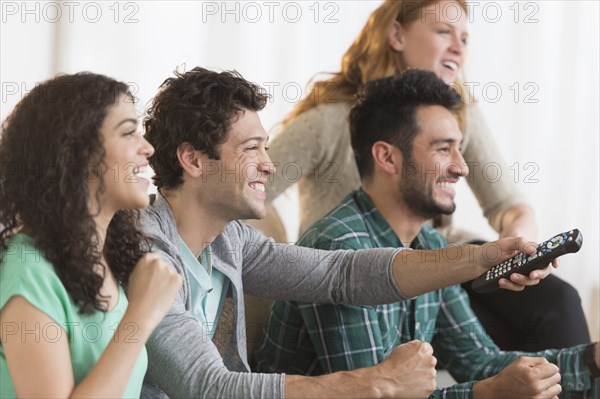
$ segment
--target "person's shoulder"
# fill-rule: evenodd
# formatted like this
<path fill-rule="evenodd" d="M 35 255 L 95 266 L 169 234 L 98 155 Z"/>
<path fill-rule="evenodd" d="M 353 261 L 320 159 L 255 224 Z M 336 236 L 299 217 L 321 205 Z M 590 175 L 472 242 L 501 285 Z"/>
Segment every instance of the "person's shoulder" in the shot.
<path fill-rule="evenodd" d="M 273 248 L 284 244 L 278 243 L 247 224 L 241 220 L 233 220 L 227 226 L 212 242 L 211 246 L 213 253 L 225 258 L 229 258 L 237 254 L 243 254 L 243 256 L 253 256 L 254 251 L 264 252 L 269 248 Z"/>
<path fill-rule="evenodd" d="M 335 113 L 336 114 L 340 112 L 349 112 L 352 107 L 352 103 L 345 101 L 338 101 L 334 102 L 324 102 L 319 104 L 314 107 L 314 110 L 319 113 L 327 115 L 327 114 L 331 114 Z"/>
<path fill-rule="evenodd" d="M 151 195 L 151 204 L 140 211 L 140 224 L 144 234 L 154 240 L 174 242 L 178 236 L 176 223 L 174 217 L 170 208 L 163 196 L 156 194 L 158 195 Z"/>
<path fill-rule="evenodd" d="M 337 206 L 307 229 L 298 242 L 299 245 L 304 246 L 325 249 L 354 249 L 353 242 L 358 242 L 364 235 L 368 236 L 368 230 L 363 217 L 354 199 L 353 193 L 349 193 Z"/>
<path fill-rule="evenodd" d="M 0 308 L 4 307 L 9 300 L 16 295 L 22 297 L 56 321 L 62 321 L 66 318 L 64 310 L 73 306 L 71 298 L 51 262 L 52 254 L 59 249 L 48 247 L 43 251 L 32 238 L 24 234 L 17 234 L 7 241 L 6 249 L 2 251 L 0 263 Z"/>
<path fill-rule="evenodd" d="M 232 241 L 242 243 L 248 240 L 256 241 L 258 238 L 267 240 L 267 237 L 260 232 L 254 228 L 250 226 L 241 220 L 232 220 L 227 226 L 223 232 L 218 235 L 215 241 Z"/>
<path fill-rule="evenodd" d="M 349 113 L 352 107 L 351 103 L 344 101 L 337 102 L 323 103 L 315 107 L 316 112 L 320 114 L 321 118 L 327 122 L 338 122 L 336 123 L 331 123 L 335 126 L 342 124 L 349 124 L 348 119 Z"/>
<path fill-rule="evenodd" d="M 181 253 L 179 241 L 179 235 L 174 217 L 170 208 L 164 197 L 157 195 L 151 197 L 151 205 L 141 211 L 140 219 L 142 232 L 150 240 L 152 252 L 159 253 L 165 261 L 179 273 L 182 274 L 187 273 Z"/>
<path fill-rule="evenodd" d="M 159 225 L 162 218 L 164 218 L 166 211 L 162 203 L 163 198 L 157 194 L 151 194 L 150 197 L 150 205 L 140 211 L 140 218 L 143 225 L 146 226 L 146 225 L 151 226 Z"/>
<path fill-rule="evenodd" d="M 4 282 L 11 278 L 15 278 L 32 273 L 47 277 L 57 277 L 53 266 L 33 239 L 27 235 L 19 233 L 9 239 L 3 252 L 0 261 L 0 273 L 2 273 L 2 278 L 0 282 Z M 49 251 L 59 250 L 57 248 L 49 248 Z"/>
<path fill-rule="evenodd" d="M 335 127 L 339 125 L 339 123 L 347 123 L 348 115 L 352 105 L 348 102 L 323 102 L 303 112 L 296 116 L 297 122 L 309 123 L 312 125 L 316 124 Z"/>

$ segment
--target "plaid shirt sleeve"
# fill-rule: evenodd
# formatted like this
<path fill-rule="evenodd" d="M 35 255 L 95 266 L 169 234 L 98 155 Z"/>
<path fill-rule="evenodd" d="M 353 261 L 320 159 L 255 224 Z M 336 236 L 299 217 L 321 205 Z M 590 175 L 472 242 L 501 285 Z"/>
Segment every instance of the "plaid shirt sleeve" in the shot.
<path fill-rule="evenodd" d="M 520 352 L 514 351 L 509 352 L 501 351 L 493 342 L 485 332 L 469 305 L 467 294 L 457 285 L 443 290 L 444 297 L 437 321 L 437 330 L 433 341 L 434 351 L 441 362 L 451 373 L 457 381 L 466 383 L 459 384 L 434 392 L 433 397 L 446 398 L 470 398 L 473 382 L 491 377 L 499 373 L 508 365 L 522 356 L 535 357 L 544 357 L 550 362 L 554 363 L 559 367 L 561 376 L 561 384 L 563 388 L 562 398 L 593 398 L 597 388 L 590 378 L 590 373 L 581 356 L 586 345 L 582 345 L 560 350 L 552 349 L 535 353 Z"/>

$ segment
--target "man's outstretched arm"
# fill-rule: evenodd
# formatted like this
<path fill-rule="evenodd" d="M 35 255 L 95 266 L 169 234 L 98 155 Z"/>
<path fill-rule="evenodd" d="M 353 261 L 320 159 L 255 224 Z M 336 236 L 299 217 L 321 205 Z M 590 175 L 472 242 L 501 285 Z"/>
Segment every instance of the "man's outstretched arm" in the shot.
<path fill-rule="evenodd" d="M 492 267 L 520 252 L 534 253 L 536 245 L 521 238 L 505 238 L 482 245 L 464 245 L 435 250 L 417 251 L 387 248 L 375 249 L 329 251 L 275 243 L 244 224 L 238 223 L 230 226 L 229 230 L 235 238 L 234 242 L 244 242 L 243 255 L 244 259 L 243 276 L 245 292 L 251 295 L 273 299 L 307 302 L 338 303 L 365 305 L 397 302 L 435 290 L 474 279 Z M 522 282 L 515 279 L 516 274 L 502 287 L 518 292 L 528 285 L 533 285 L 550 273 L 550 266 L 545 269 L 533 271 L 530 275 L 539 274 L 536 278 L 524 277 Z M 225 252 L 235 250 L 232 244 L 221 251 Z"/>
<path fill-rule="evenodd" d="M 408 297 L 414 297 L 434 290 L 474 279 L 485 272 L 490 268 L 514 256 L 520 252 L 530 254 L 535 252 L 536 245 L 520 237 L 515 238 L 503 238 L 480 246 L 472 245 L 451 246 L 443 249 L 418 251 L 403 251 L 397 254 L 393 262 L 392 270 L 394 279 L 400 291 Z M 504 280 L 501 287 L 515 291 L 520 291 L 526 286 L 536 284 L 550 273 L 550 266 L 544 269 L 532 271 L 528 277 L 520 277 L 516 274 L 511 275 L 511 281 Z"/>

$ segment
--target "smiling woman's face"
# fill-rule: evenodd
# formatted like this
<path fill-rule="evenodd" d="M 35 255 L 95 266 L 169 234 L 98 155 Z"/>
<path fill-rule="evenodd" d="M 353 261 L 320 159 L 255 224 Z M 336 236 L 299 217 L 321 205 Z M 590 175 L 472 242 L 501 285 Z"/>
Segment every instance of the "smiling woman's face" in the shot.
<path fill-rule="evenodd" d="M 431 71 L 447 83 L 455 82 L 459 75 L 459 71 L 464 62 L 468 34 L 466 26 L 467 22 L 467 13 L 456 1 L 444 0 L 424 8 L 420 18 L 406 26 L 402 26 L 396 21 L 390 36 L 390 45 L 394 50 L 401 52 L 405 63 L 407 67 L 427 70 Z"/>
<path fill-rule="evenodd" d="M 146 207 L 149 201 L 147 193 L 147 189 L 150 183 L 148 176 L 148 159 L 154 152 L 153 148 L 137 131 L 138 120 L 134 104 L 127 96 L 121 95 L 116 103 L 109 107 L 106 117 L 100 129 L 103 141 L 105 170 L 102 171 L 102 178 L 105 189 L 101 197 L 101 209 L 112 212 L 122 209 L 132 209 Z M 90 188 L 90 193 L 95 193 L 99 188 L 99 182 L 96 178 L 89 182 Z"/>

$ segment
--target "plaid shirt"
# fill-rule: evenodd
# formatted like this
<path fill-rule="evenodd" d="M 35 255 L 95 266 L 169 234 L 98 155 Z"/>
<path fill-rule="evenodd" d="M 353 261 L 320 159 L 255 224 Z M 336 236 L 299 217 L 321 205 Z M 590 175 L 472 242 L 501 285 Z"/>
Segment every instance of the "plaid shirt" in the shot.
<path fill-rule="evenodd" d="M 597 387 L 591 380 L 589 371 L 581 356 L 586 344 L 562 350 L 551 350 L 535 353 L 501 351 L 486 334 L 469 305 L 468 296 L 460 286 L 456 285 L 427 293 L 408 301 L 375 306 L 330 305 L 284 301 L 275 301 L 265 325 L 265 337 L 255 354 L 256 372 L 283 372 L 291 374 L 316 375 L 371 366 L 380 363 L 399 345 L 415 339 L 430 342 L 438 360 L 459 383 L 450 387 L 436 390 L 431 396 L 437 398 L 472 398 L 473 382 L 496 375 L 505 367 L 521 356 L 542 356 L 559 366 L 562 378 L 563 398 L 593 398 Z M 402 243 L 365 193 L 360 189 L 347 195 L 338 206 L 311 227 L 300 239 L 299 245 L 329 250 L 389 247 L 402 247 Z M 444 237 L 425 224 L 411 245 L 412 249 L 433 249 L 447 246 Z"/>

